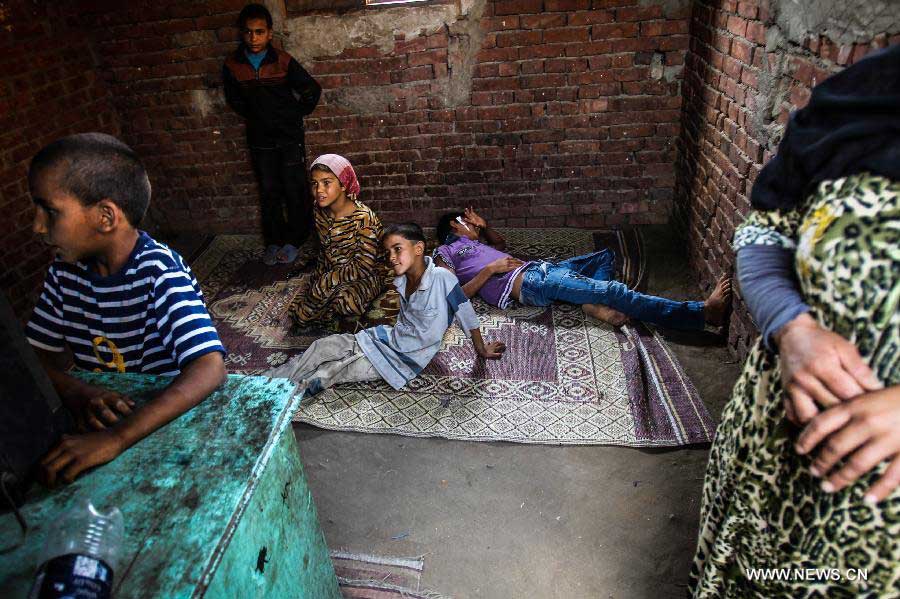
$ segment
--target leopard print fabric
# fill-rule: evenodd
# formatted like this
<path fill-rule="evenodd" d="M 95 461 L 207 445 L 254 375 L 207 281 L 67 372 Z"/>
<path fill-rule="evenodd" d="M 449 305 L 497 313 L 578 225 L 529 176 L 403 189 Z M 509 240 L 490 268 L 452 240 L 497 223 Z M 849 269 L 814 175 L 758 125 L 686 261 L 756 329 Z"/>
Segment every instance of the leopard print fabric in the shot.
<path fill-rule="evenodd" d="M 792 448 L 799 431 L 785 419 L 778 356 L 767 351 L 760 340 L 754 347 L 723 414 L 710 455 L 703 492 L 699 541 L 690 577 L 694 598 L 751 597 L 900 597 L 900 490 L 872 508 L 861 501 L 866 489 L 878 479 L 888 465 L 886 461 L 851 486 L 833 495 L 820 491 L 820 481 L 809 473 L 811 457 L 798 455 Z M 756 243 L 795 248 L 795 265 L 803 295 L 818 323 L 852 341 L 886 387 L 900 384 L 900 315 L 900 184 L 864 174 L 824 183 L 794 212 L 753 212 L 735 234 L 735 247 Z M 828 576 L 810 580 L 793 571 L 790 580 L 762 580 L 747 573 L 751 568 L 804 569 L 833 569 Z M 859 568 L 868 575 L 865 581 L 855 574 Z"/>

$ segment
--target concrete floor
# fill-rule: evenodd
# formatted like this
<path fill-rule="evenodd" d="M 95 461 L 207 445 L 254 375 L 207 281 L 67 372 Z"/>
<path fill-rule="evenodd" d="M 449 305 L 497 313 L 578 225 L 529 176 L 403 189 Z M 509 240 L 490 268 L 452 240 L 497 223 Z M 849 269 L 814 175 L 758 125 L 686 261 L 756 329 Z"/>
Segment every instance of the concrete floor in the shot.
<path fill-rule="evenodd" d="M 424 586 L 454 598 L 683 598 L 698 529 L 699 503 L 708 447 L 671 450 L 640 450 L 616 447 L 563 447 L 454 441 L 371 434 L 331 432 L 299 424 L 294 429 L 328 544 L 333 547 L 386 556 L 425 556 Z M 671 336 L 670 344 L 716 419 L 741 369 L 722 346 Z M 699 299 L 678 242 L 667 226 L 647 229 L 650 292 L 678 299 Z"/>

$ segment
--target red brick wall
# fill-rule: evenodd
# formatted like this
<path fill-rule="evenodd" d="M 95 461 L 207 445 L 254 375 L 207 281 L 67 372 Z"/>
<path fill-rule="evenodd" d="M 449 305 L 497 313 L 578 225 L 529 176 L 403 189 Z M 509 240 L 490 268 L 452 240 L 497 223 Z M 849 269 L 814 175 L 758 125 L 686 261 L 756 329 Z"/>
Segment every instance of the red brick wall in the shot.
<path fill-rule="evenodd" d="M 203 2 L 140 1 L 123 3 L 110 0 L 80 0 L 69 4 L 69 21 L 89 30 L 101 63 L 101 75 L 111 90 L 116 109 L 121 117 L 123 139 L 139 153 L 147 168 L 154 191 L 149 213 L 162 231 L 219 232 L 254 230 L 258 222 L 255 181 L 246 156 L 242 121 L 223 105 L 220 77 L 223 60 L 238 36 L 233 24 L 245 0 L 214 0 Z"/>
<path fill-rule="evenodd" d="M 749 197 L 752 184 L 765 162 L 774 154 L 791 110 L 806 105 L 812 86 L 873 50 L 900 41 L 897 31 L 877 34 L 872 39 L 841 44 L 816 33 L 794 42 L 777 31 L 778 47 L 766 53 L 766 34 L 779 27 L 767 1 L 698 0 L 694 4 L 691 23 L 691 47 L 685 63 L 683 122 L 676 189 L 677 217 L 686 233 L 689 256 L 701 286 L 709 288 L 720 274 L 733 268 L 734 258 L 730 244 L 735 228 L 750 209 Z M 729 347 L 744 355 L 757 332 L 739 296 L 729 335 Z"/>
<path fill-rule="evenodd" d="M 365 114 L 343 109 L 326 99 L 307 121 L 308 158 L 324 152 L 341 152 L 357 165 L 366 201 L 388 221 L 411 218 L 430 225 L 437 210 L 472 203 L 498 224 L 538 226 L 665 222 L 671 207 L 680 105 L 680 69 L 688 43 L 686 14 L 667 20 L 659 6 L 638 7 L 638 0 L 498 0 L 487 4 L 481 25 L 484 33 L 469 96 L 457 107 L 436 102 L 433 91 L 448 78 L 448 30 L 398 41 L 387 52 L 374 47 L 352 47 L 342 54 L 303 62 L 328 91 L 379 87 L 397 99 L 389 108 Z M 163 228 L 197 231 L 255 231 L 258 227 L 257 191 L 247 158 L 242 122 L 222 103 L 218 81 L 222 61 L 237 40 L 232 24 L 244 0 L 220 0 L 195 3 L 144 3 L 132 10 L 117 9 L 114 3 L 83 2 L 77 22 L 91 27 L 122 122 L 123 134 L 147 162 L 154 187 L 153 215 Z"/>
<path fill-rule="evenodd" d="M 0 220 L 0 286 L 19 316 L 26 317 L 42 283 L 51 255 L 31 230 L 34 208 L 28 191 L 27 170 L 31 157 L 43 146 L 61 136 L 77 132 L 96 131 L 119 134 L 118 118 L 110 103 L 108 91 L 96 75 L 90 47 L 83 32 L 67 27 L 59 16 L 48 10 L 46 2 L 21 0 L 0 5 L 0 74 L 0 211 L 4 215 Z"/>
<path fill-rule="evenodd" d="M 389 55 L 372 48 L 349 49 L 338 57 L 317 60 L 308 65 L 326 89 L 366 86 L 392 86 L 396 101 L 387 112 L 359 116 L 326 104 L 307 119 L 310 156 L 326 151 L 346 154 L 362 173 L 365 200 L 388 221 L 412 218 L 433 226 L 435 213 L 470 203 L 500 226 L 599 226 L 623 223 L 661 223 L 669 217 L 674 179 L 675 140 L 679 132 L 680 70 L 688 43 L 686 14 L 666 19 L 660 6 L 639 7 L 636 0 L 500 0 L 488 3 L 481 22 L 484 38 L 476 58 L 470 96 L 460 107 L 440 104 L 441 80 L 448 76 L 448 32 L 397 41 Z M 655 52 L 659 66 L 650 73 Z"/>

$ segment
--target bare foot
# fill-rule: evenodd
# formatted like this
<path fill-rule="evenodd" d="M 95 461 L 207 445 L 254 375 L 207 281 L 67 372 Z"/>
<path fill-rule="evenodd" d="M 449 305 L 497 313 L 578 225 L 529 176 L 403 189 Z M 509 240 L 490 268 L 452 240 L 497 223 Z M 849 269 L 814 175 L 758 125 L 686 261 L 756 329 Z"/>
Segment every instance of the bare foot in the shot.
<path fill-rule="evenodd" d="M 726 275 L 722 275 L 711 293 L 704 303 L 704 315 L 706 323 L 715 326 L 720 326 L 724 324 L 726 314 L 731 303 L 732 295 L 732 282 L 730 276 Z"/>
<path fill-rule="evenodd" d="M 599 304 L 586 304 L 581 306 L 584 313 L 596 319 L 607 323 L 615 327 L 620 327 L 628 321 L 628 317 L 624 314 L 609 307 Z"/>

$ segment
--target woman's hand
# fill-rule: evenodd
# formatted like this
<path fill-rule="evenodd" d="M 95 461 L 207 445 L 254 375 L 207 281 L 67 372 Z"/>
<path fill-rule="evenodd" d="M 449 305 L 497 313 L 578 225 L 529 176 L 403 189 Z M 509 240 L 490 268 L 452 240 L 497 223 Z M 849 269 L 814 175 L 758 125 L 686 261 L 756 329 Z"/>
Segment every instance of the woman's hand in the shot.
<path fill-rule="evenodd" d="M 791 422 L 803 426 L 819 413 L 820 409 L 835 406 L 863 393 L 880 389 L 882 385 L 869 367 L 863 361 L 854 345 L 839 335 L 823 328 L 808 314 L 802 314 L 777 331 L 775 338 L 779 348 L 786 415 Z"/>
<path fill-rule="evenodd" d="M 802 432 L 796 444 L 796 451 L 801 454 L 806 454 L 819 446 L 819 451 L 810 468 L 812 475 L 824 477 L 822 488 L 827 492 L 839 491 L 856 481 L 859 477 L 867 473 L 884 460 L 891 460 L 890 464 L 881 478 L 866 491 L 865 502 L 873 504 L 889 496 L 900 483 L 900 385 L 865 394 L 849 402 L 839 404 L 814 417 Z"/>

